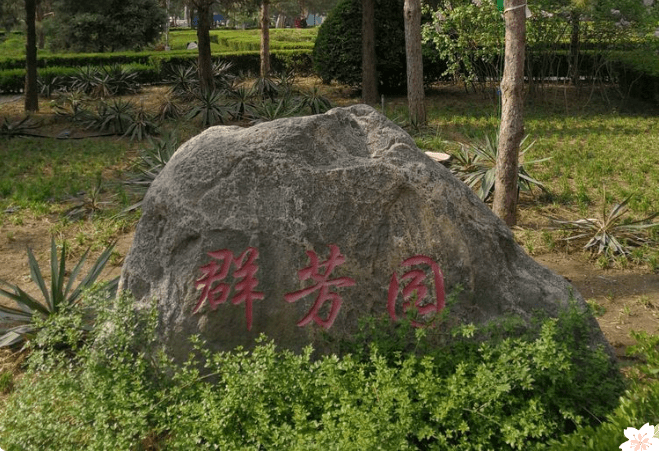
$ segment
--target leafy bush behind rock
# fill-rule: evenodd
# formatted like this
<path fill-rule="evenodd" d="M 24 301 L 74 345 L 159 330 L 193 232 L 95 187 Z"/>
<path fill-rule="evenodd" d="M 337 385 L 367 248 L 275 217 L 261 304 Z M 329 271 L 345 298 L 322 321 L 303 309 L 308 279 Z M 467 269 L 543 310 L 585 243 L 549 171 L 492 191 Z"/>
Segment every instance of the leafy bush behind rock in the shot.
<path fill-rule="evenodd" d="M 326 82 L 334 81 L 351 86 L 361 86 L 361 63 L 362 59 L 361 26 L 362 14 L 360 0 L 342 0 L 330 13 L 319 29 L 313 53 L 314 71 Z M 403 0 L 375 0 L 375 28 L 376 64 L 381 92 L 400 92 L 405 90 L 406 82 L 406 64 L 403 7 Z M 428 58 L 424 58 L 424 71 L 426 80 L 431 81 L 427 75 L 434 73 L 433 66 Z M 429 54 L 426 48 L 424 54 Z"/>
<path fill-rule="evenodd" d="M 86 337 L 73 325 L 81 323 L 81 312 L 73 310 L 45 321 L 41 332 L 33 342 L 27 375 L 17 382 L 0 415 L 0 435 L 4 448 L 26 450 L 61 449 L 92 450 L 119 449 L 277 449 L 298 450 L 321 449 L 465 449 L 543 449 L 545 442 L 601 419 L 616 406 L 622 387 L 620 376 L 603 350 L 593 352 L 581 338 L 588 331 L 587 320 L 574 308 L 557 319 L 545 319 L 537 332 L 514 337 L 493 337 L 488 343 L 469 339 L 419 355 L 402 350 L 386 336 L 374 339 L 367 352 L 352 355 L 317 357 L 310 348 L 301 354 L 279 349 L 262 337 L 254 349 L 212 354 L 195 338 L 196 354 L 183 366 L 176 366 L 158 350 L 156 308 L 135 311 L 133 301 L 125 296 L 111 304 L 94 297 L 86 301 L 99 307 L 98 326 Z M 416 333 L 407 323 L 399 333 Z"/>

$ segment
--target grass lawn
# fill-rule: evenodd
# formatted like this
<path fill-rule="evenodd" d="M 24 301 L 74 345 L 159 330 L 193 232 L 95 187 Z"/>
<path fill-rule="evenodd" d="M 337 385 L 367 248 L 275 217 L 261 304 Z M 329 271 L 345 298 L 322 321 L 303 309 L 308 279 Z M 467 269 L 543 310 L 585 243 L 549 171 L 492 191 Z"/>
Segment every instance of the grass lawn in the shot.
<path fill-rule="evenodd" d="M 550 157 L 548 161 L 529 167 L 528 171 L 548 188 L 550 195 L 542 195 L 538 189 L 533 197 L 521 196 L 519 224 L 527 233 L 518 235 L 531 253 L 552 251 L 557 242 L 553 239 L 562 235 L 549 230 L 552 225 L 547 216 L 559 217 L 571 220 L 601 216 L 603 208 L 608 213 L 614 206 L 630 195 L 628 221 L 642 219 L 659 210 L 659 123 L 656 119 L 658 110 L 650 105 L 627 101 L 621 112 L 595 93 L 589 104 L 581 106 L 588 101 L 590 93 L 587 89 L 579 95 L 571 88 L 557 86 L 548 89 L 543 102 L 533 102 L 530 98 L 525 107 L 525 129 L 529 142 L 535 142 L 524 158 L 528 161 Z M 495 101 L 484 99 L 481 95 L 460 93 L 457 89 L 443 88 L 428 97 L 428 126 L 420 130 L 410 130 L 420 148 L 451 153 L 459 149 L 457 142 L 464 142 L 495 133 L 498 125 L 498 107 Z M 659 254 L 656 243 L 636 250 L 635 257 L 637 262 L 649 265 L 652 270 L 659 269 Z M 387 105 L 388 116 L 406 121 L 404 98 Z M 659 235 L 654 231 L 649 235 L 656 239 Z M 572 99 L 565 105 L 566 95 Z"/>
<path fill-rule="evenodd" d="M 526 133 L 534 144 L 525 157 L 527 161 L 549 157 L 548 161 L 533 166 L 527 169 L 548 188 L 550 195 L 523 196 L 520 205 L 520 225 L 528 229 L 531 223 L 538 223 L 535 231 L 525 233 L 527 249 L 536 253 L 550 250 L 553 241 L 547 238 L 549 221 L 538 219 L 547 216 L 559 216 L 568 219 L 596 216 L 601 213 L 605 200 L 607 210 L 631 194 L 629 220 L 644 218 L 659 209 L 659 124 L 656 120 L 656 110 L 644 104 L 629 104 L 620 111 L 595 94 L 587 105 L 581 106 L 589 97 L 588 90 L 579 95 L 568 87 L 548 88 L 543 102 L 528 102 L 525 113 Z M 0 214 L 11 206 L 46 211 L 82 192 L 89 192 L 100 176 L 103 180 L 103 189 L 114 206 L 109 208 L 114 214 L 132 200 L 120 184 L 140 144 L 119 138 L 95 138 L 67 141 L 36 138 L 0 140 Z M 453 153 L 459 148 L 458 143 L 495 133 L 498 121 L 498 103 L 479 94 L 465 93 L 458 87 L 443 86 L 430 91 L 428 98 L 428 125 L 420 129 L 407 128 L 422 149 Z M 405 98 L 386 99 L 385 111 L 391 119 L 405 125 L 407 116 Z M 339 87 L 324 87 L 325 93 L 338 105 L 353 103 L 359 99 L 345 97 L 346 91 Z M 657 268 L 659 260 L 656 248 L 649 246 L 636 255 L 638 262 Z M 164 127 L 182 129 L 184 139 L 201 130 L 198 124 L 170 123 Z M 54 134 L 70 125 L 51 117 L 45 119 Z M 280 30 L 289 33 L 306 32 L 309 30 Z M 138 101 L 143 102 L 149 95 L 140 94 Z M 572 99 L 565 103 L 566 95 Z"/>

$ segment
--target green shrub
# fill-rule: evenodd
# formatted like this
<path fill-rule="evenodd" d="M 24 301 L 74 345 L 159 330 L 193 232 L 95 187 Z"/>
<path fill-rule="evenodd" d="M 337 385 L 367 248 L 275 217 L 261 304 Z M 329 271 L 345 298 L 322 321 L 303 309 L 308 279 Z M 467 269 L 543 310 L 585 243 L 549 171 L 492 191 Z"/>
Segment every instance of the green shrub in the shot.
<path fill-rule="evenodd" d="M 374 342 L 366 354 L 312 358 L 311 347 L 300 354 L 278 349 L 261 337 L 252 351 L 212 353 L 193 337 L 195 352 L 185 364 L 176 365 L 160 352 L 156 334 L 157 314 L 155 307 L 135 309 L 133 300 L 123 295 L 111 303 L 99 298 L 87 298 L 85 305 L 98 307 L 98 324 L 81 348 L 79 337 L 66 335 L 66 325 L 79 323 L 82 314 L 76 308 L 44 321 L 28 362 L 28 373 L 18 382 L 0 414 L 0 434 L 5 448 L 26 450 L 61 449 L 94 450 L 117 449 L 275 449 L 298 450 L 321 449 L 461 450 L 492 449 L 543 449 L 545 443 L 575 429 L 576 425 L 590 425 L 615 407 L 620 391 L 620 377 L 605 352 L 590 349 L 584 337 L 591 331 L 587 318 L 573 308 L 557 319 L 544 320 L 537 332 L 517 337 L 499 337 L 483 343 L 470 339 L 420 355 L 399 351 L 383 342 Z M 62 355 L 62 343 L 67 344 L 68 354 Z"/>
<path fill-rule="evenodd" d="M 655 49 L 639 49 L 631 51 L 616 51 L 610 52 L 608 58 L 622 93 L 634 97 L 652 101 L 656 104 L 659 104 L 659 62 L 657 58 Z"/>
<path fill-rule="evenodd" d="M 454 2 L 438 9 L 431 14 L 432 22 L 423 27 L 423 41 L 434 44 L 437 51 L 435 57 L 445 61 L 447 65 L 444 75 L 467 82 L 472 83 L 478 80 L 483 84 L 487 79 L 499 81 L 503 67 L 501 63 L 503 50 L 504 25 L 502 15 L 498 10 L 495 2 L 490 1 L 478 6 L 471 2 Z"/>
<path fill-rule="evenodd" d="M 632 347 L 628 352 L 640 358 L 646 363 L 639 368 L 643 382 L 635 381 L 631 387 L 621 398 L 619 406 L 607 417 L 606 421 L 597 426 L 586 426 L 558 440 L 551 440 L 547 449 L 554 451 L 570 451 L 575 449 L 604 450 L 618 449 L 627 439 L 624 435 L 624 430 L 629 427 L 638 429 L 646 423 L 653 425 L 659 425 L 659 335 L 649 336 L 645 333 L 632 332 L 632 336 L 636 339 L 638 344 Z"/>
<path fill-rule="evenodd" d="M 169 64 L 187 64 L 197 60 L 198 55 L 196 50 L 175 50 L 167 52 L 157 51 L 130 52 L 96 53 L 82 53 L 54 54 L 38 57 L 38 68 L 53 67 L 67 67 L 76 68 L 86 66 L 102 66 L 136 64 L 152 66 L 159 70 L 162 63 Z M 308 46 L 301 48 L 297 47 L 289 48 L 283 45 L 281 49 L 271 49 L 271 59 L 299 59 L 307 65 L 303 68 L 310 71 L 310 56 L 312 49 Z M 259 66 L 258 63 L 259 48 L 247 51 L 231 51 L 213 52 L 213 56 L 219 57 L 230 60 L 234 65 L 239 64 L 242 60 L 251 62 L 256 58 L 256 70 Z M 0 58 L 0 71 L 25 68 L 25 56 Z"/>
<path fill-rule="evenodd" d="M 313 53 L 313 64 L 314 70 L 326 84 L 334 80 L 350 86 L 361 86 L 361 67 L 362 55 L 361 32 L 361 2 L 356 0 L 342 0 L 330 13 L 319 29 Z M 375 28 L 376 64 L 379 80 L 380 92 L 404 92 L 407 83 L 403 11 L 403 0 L 375 0 Z M 438 80 L 445 68 L 445 63 L 438 61 L 431 44 L 424 44 L 423 49 L 424 83 L 431 83 Z"/>
<path fill-rule="evenodd" d="M 9 70 L 0 71 L 0 93 L 17 93 L 21 92 L 24 88 L 25 80 L 25 69 L 13 69 Z"/>
<path fill-rule="evenodd" d="M 271 54 L 271 67 L 274 72 L 288 71 L 292 71 L 296 74 L 302 76 L 307 76 L 313 73 L 313 68 L 311 49 L 302 51 L 300 50 L 281 50 Z"/>
<path fill-rule="evenodd" d="M 362 58 L 361 29 L 361 3 L 357 0 L 342 0 L 330 13 L 319 29 L 313 53 L 314 69 L 324 82 L 335 80 L 346 85 L 361 86 L 361 62 Z M 381 91 L 398 91 L 406 85 L 405 43 L 404 38 L 403 5 L 402 0 L 375 0 L 375 34 L 377 69 Z"/>
<path fill-rule="evenodd" d="M 624 435 L 624 430 L 630 427 L 638 429 L 647 422 L 653 425 L 659 424 L 659 384 L 655 383 L 649 386 L 638 387 L 625 393 L 621 399 L 620 404 L 604 423 L 598 426 L 588 426 L 581 428 L 577 431 L 558 440 L 553 440 L 549 442 L 547 449 L 554 451 L 590 450 L 605 451 L 619 449 L 620 445 L 628 440 Z"/>
<path fill-rule="evenodd" d="M 133 0 L 129 2 L 117 2 L 107 1 L 93 2 L 59 1 L 54 6 L 53 26 L 56 30 L 51 37 L 50 46 L 60 49 L 73 49 L 81 51 L 112 51 L 124 49 L 140 49 L 157 41 L 164 30 L 167 19 L 165 9 L 160 7 L 156 0 Z"/>

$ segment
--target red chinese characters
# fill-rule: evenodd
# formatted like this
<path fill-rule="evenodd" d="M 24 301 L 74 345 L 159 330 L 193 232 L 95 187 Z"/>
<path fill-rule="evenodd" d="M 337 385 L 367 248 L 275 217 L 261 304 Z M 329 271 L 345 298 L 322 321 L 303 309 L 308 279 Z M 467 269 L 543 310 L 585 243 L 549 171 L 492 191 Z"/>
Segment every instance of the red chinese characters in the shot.
<path fill-rule="evenodd" d="M 246 312 L 247 329 L 251 331 L 252 321 L 252 301 L 264 299 L 264 293 L 254 291 L 259 281 L 254 277 L 259 267 L 254 263 L 259 254 L 257 249 L 250 247 L 236 258 L 230 250 L 224 249 L 208 253 L 214 260 L 200 269 L 204 275 L 195 282 L 196 289 L 203 287 L 201 295 L 198 302 L 193 310 L 193 314 L 197 312 L 207 300 L 212 310 L 216 309 L 219 305 L 227 301 L 232 288 L 230 284 L 223 282 L 227 277 L 233 263 L 236 268 L 232 277 L 238 281 L 235 285 L 235 293 L 230 302 L 235 305 L 245 302 Z"/>
<path fill-rule="evenodd" d="M 233 290 L 232 305 L 245 303 L 247 330 L 252 328 L 253 300 L 264 300 L 264 293 L 255 291 L 258 281 L 256 275 L 258 268 L 256 263 L 259 253 L 256 248 L 250 247 L 237 257 L 228 248 L 207 253 L 213 259 L 207 264 L 199 268 L 203 275 L 196 282 L 195 287 L 201 290 L 201 295 L 193 310 L 193 314 L 198 312 L 207 300 L 211 310 L 215 310 L 219 305 L 227 302 Z M 335 289 L 357 285 L 355 280 L 349 277 L 330 278 L 333 271 L 347 260 L 337 245 L 328 245 L 330 253 L 327 259 L 321 263 L 315 251 L 306 251 L 310 264 L 297 272 L 300 283 L 310 280 L 312 284 L 297 291 L 283 295 L 286 302 L 293 303 L 317 292 L 313 305 L 297 325 L 303 327 L 313 321 L 328 330 L 336 320 L 343 301 Z M 437 263 L 430 258 L 422 255 L 417 255 L 403 261 L 400 266 L 411 268 L 400 277 L 395 273 L 391 276 L 387 301 L 387 310 L 392 320 L 397 321 L 396 309 L 399 296 L 402 290 L 402 314 L 407 313 L 411 309 L 416 310 L 419 316 L 440 312 L 445 307 L 445 291 L 443 275 Z M 412 321 L 412 325 L 419 327 L 425 326 L 422 322 Z M 234 267 L 233 282 L 227 278 Z"/>
<path fill-rule="evenodd" d="M 306 315 L 296 324 L 301 327 L 306 325 L 313 320 L 323 328 L 328 329 L 332 326 L 339 312 L 342 302 L 342 298 L 335 292 L 329 291 L 333 287 L 348 287 L 357 284 L 352 278 L 346 277 L 342 277 L 330 280 L 329 277 L 334 269 L 345 262 L 345 256 L 341 254 L 339 248 L 335 245 L 329 245 L 330 251 L 329 259 L 319 264 L 317 254 L 313 251 L 306 251 L 310 261 L 310 265 L 298 271 L 298 277 L 301 282 L 311 278 L 316 284 L 292 293 L 285 294 L 285 300 L 290 303 L 295 302 L 318 290 L 318 295 L 312 307 Z M 329 311 L 325 319 L 321 318 L 320 311 L 326 302 L 330 302 Z M 321 274 L 321 268 L 325 269 Z"/>
<path fill-rule="evenodd" d="M 445 307 L 445 293 L 443 276 L 437 263 L 430 258 L 422 255 L 417 255 L 402 262 L 401 266 L 408 267 L 412 267 L 418 265 L 426 265 L 430 267 L 434 279 L 435 297 L 428 302 L 426 300 L 428 293 L 428 287 L 423 284 L 427 274 L 421 269 L 413 269 L 407 272 L 399 279 L 396 273 L 393 274 L 389 286 L 387 307 L 390 317 L 395 321 L 398 319 L 396 315 L 395 308 L 401 283 L 407 280 L 410 282 L 402 288 L 403 303 L 402 307 L 405 314 L 411 307 L 410 297 L 411 299 L 416 292 L 416 299 L 414 306 L 420 315 L 424 315 L 435 312 L 439 312 Z M 412 325 L 416 327 L 423 327 L 424 324 L 412 320 Z"/>

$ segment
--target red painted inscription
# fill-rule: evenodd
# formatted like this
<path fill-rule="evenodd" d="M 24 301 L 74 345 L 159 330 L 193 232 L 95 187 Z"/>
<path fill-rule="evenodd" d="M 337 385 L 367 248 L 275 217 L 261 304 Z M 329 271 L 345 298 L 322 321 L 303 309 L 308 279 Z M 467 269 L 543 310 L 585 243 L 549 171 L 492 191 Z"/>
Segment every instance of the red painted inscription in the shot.
<path fill-rule="evenodd" d="M 208 264 L 199 268 L 204 275 L 196 281 L 196 289 L 203 288 L 198 302 L 193 310 L 193 314 L 197 312 L 207 300 L 212 310 L 216 309 L 218 305 L 226 302 L 231 291 L 232 285 L 223 282 L 228 276 L 232 263 L 237 267 L 232 276 L 238 281 L 235 285 L 235 293 L 230 302 L 235 305 L 245 302 L 246 312 L 247 329 L 251 331 L 252 321 L 252 300 L 262 300 L 265 294 L 253 291 L 258 284 L 258 280 L 254 277 L 259 267 L 254 263 L 258 255 L 258 250 L 250 246 L 236 258 L 230 250 L 224 249 L 207 253 L 213 260 Z"/>
<path fill-rule="evenodd" d="M 388 302 L 387 307 L 390 317 L 395 321 L 398 319 L 395 312 L 396 299 L 397 300 L 401 282 L 411 280 L 408 284 L 404 286 L 402 290 L 403 300 L 403 312 L 407 312 L 411 306 L 410 298 L 416 293 L 416 299 L 414 306 L 420 315 L 423 315 L 435 312 L 439 312 L 445 307 L 445 296 L 443 276 L 437 263 L 430 258 L 422 255 L 417 255 L 402 262 L 401 266 L 408 267 L 419 265 L 426 265 L 430 267 L 434 278 L 435 294 L 435 298 L 428 302 L 425 300 L 428 295 L 428 287 L 422 283 L 426 277 L 425 272 L 421 269 L 413 269 L 407 272 L 399 279 L 396 273 L 393 274 L 390 283 L 388 294 Z M 412 325 L 416 327 L 423 327 L 422 323 L 412 321 Z"/>
<path fill-rule="evenodd" d="M 319 264 L 317 254 L 313 251 L 306 251 L 310 261 L 310 265 L 298 271 L 298 276 L 300 281 L 304 281 L 311 278 L 316 284 L 292 293 L 285 294 L 285 300 L 290 303 L 295 302 L 318 290 L 319 292 L 314 304 L 308 313 L 297 324 L 302 327 L 306 325 L 313 320 L 323 328 L 328 329 L 331 327 L 337 316 L 342 303 L 342 299 L 337 293 L 329 291 L 331 287 L 346 287 L 355 285 L 357 283 L 351 278 L 345 277 L 329 280 L 330 275 L 336 266 L 343 264 L 345 261 L 345 256 L 341 254 L 339 248 L 335 245 L 329 245 L 330 251 L 330 255 L 327 260 Z M 320 318 L 320 311 L 324 304 L 330 300 L 331 303 L 326 319 Z M 321 268 L 326 269 L 321 274 Z"/>

